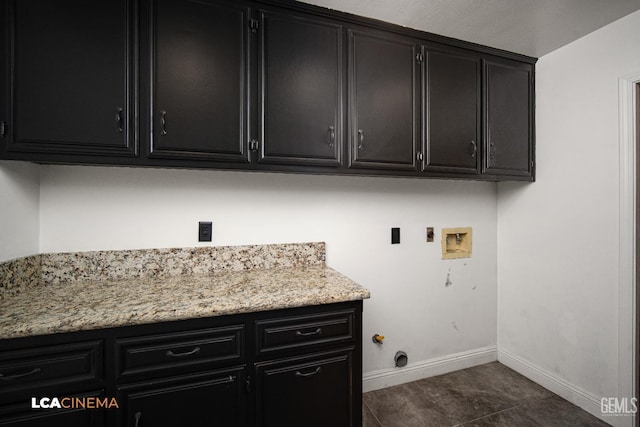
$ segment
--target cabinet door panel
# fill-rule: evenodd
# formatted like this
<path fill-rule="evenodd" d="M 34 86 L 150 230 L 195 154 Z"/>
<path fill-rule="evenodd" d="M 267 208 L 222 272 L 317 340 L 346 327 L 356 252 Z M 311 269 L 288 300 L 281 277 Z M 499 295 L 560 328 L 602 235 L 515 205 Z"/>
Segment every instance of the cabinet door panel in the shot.
<path fill-rule="evenodd" d="M 127 417 L 120 425 L 129 427 L 158 426 L 225 427 L 240 427 L 245 425 L 243 396 L 241 387 L 242 379 L 242 370 L 228 370 L 230 371 L 182 377 L 140 385 L 123 388 L 122 395 L 127 409 L 123 413 Z"/>
<path fill-rule="evenodd" d="M 517 63 L 511 64 L 487 61 L 485 70 L 486 78 L 486 112 L 487 116 L 486 159 L 486 173 L 506 175 L 532 176 L 532 110 L 531 67 L 526 64 Z"/>
<path fill-rule="evenodd" d="M 480 154 L 480 59 L 449 53 L 434 51 L 427 51 L 425 64 L 426 70 L 425 162 L 424 171 L 434 171 L 468 173 L 477 173 Z"/>
<path fill-rule="evenodd" d="M 13 408 L 3 407 L 0 408 L 0 426 L 6 427 L 100 427 L 104 425 L 105 411 L 114 410 L 118 409 L 93 409 L 75 408 L 31 409 L 31 399 L 24 399 L 24 401 Z M 59 394 L 55 397 L 61 399 L 65 397 L 82 398 L 92 398 L 105 399 L 103 391 L 94 392 L 79 394 Z M 38 396 L 38 393 L 34 393 L 34 397 Z"/>
<path fill-rule="evenodd" d="M 360 167 L 380 169 L 416 170 L 416 151 L 418 135 L 418 116 L 419 108 L 417 100 L 419 96 L 416 57 L 418 53 L 417 46 L 413 40 L 389 35 L 349 31 L 349 64 L 350 86 L 349 96 L 350 110 L 350 123 L 351 167 Z"/>
<path fill-rule="evenodd" d="M 156 0 L 153 12 L 154 55 L 152 98 L 152 143 L 150 157 L 247 161 L 245 145 L 247 65 L 246 56 L 247 52 L 248 8 L 222 3 L 200 2 L 184 0 Z"/>
<path fill-rule="evenodd" d="M 131 96 L 132 45 L 131 36 L 132 7 L 127 0 L 92 2 L 81 0 L 32 0 L 10 2 L 13 35 L 12 106 L 13 116 L 8 129 L 12 144 L 8 147 L 11 151 L 100 155 L 135 155 L 133 123 L 135 105 Z"/>
<path fill-rule="evenodd" d="M 261 80 L 260 127 L 262 146 L 259 161 L 269 163 L 315 164 L 322 165 L 340 165 L 342 141 L 342 26 L 325 21 L 292 15 L 283 15 L 272 12 L 262 12 L 261 17 L 260 76 Z"/>
<path fill-rule="evenodd" d="M 268 427 L 295 427 L 299 426 L 314 427 L 345 427 L 353 425 L 353 415 L 351 411 L 352 379 L 352 352 L 346 352 L 341 354 L 311 358 L 303 358 L 258 364 L 256 370 L 258 405 L 256 416 L 257 426 Z"/>

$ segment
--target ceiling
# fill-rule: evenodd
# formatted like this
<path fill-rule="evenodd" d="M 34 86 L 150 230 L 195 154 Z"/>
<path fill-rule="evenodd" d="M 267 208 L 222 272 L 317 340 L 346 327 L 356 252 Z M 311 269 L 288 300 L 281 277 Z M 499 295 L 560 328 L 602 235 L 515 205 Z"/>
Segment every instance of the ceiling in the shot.
<path fill-rule="evenodd" d="M 397 24 L 416 29 L 473 42 L 535 57 L 540 57 L 622 17 L 640 9 L 640 0 L 302 0 L 308 3 Z"/>

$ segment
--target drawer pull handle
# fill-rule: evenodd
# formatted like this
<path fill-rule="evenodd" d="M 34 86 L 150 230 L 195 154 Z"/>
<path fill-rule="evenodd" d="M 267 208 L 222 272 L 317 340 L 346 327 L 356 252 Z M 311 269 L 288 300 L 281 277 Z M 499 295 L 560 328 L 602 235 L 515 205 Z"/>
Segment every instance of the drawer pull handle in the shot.
<path fill-rule="evenodd" d="M 336 134 L 335 133 L 335 127 L 333 126 L 329 126 L 329 141 L 328 146 L 332 148 L 334 147 L 335 143 Z"/>
<path fill-rule="evenodd" d="M 171 350 L 166 351 L 166 356 L 171 357 L 182 357 L 194 355 L 200 352 L 200 347 L 196 347 L 192 350 L 187 352 L 181 353 L 175 353 Z"/>
<path fill-rule="evenodd" d="M 123 115 L 123 108 L 117 108 L 116 111 L 115 119 L 116 123 L 116 128 L 117 132 L 121 133 L 124 131 L 124 127 L 123 122 L 124 122 Z"/>
<path fill-rule="evenodd" d="M 0 374 L 0 379 L 4 381 L 9 381 L 21 378 L 35 374 L 41 372 L 41 368 L 35 368 L 30 371 L 25 373 L 6 376 L 1 373 Z"/>
<path fill-rule="evenodd" d="M 161 121 L 161 126 L 160 135 L 164 136 L 168 134 L 167 131 L 167 122 L 166 117 L 167 113 L 166 111 L 162 111 L 160 112 L 161 118 L 160 123 Z"/>
<path fill-rule="evenodd" d="M 357 147 L 359 150 L 363 149 L 364 139 L 364 131 L 361 129 L 358 130 L 358 134 L 359 142 Z"/>
<path fill-rule="evenodd" d="M 141 416 L 142 415 L 141 412 L 137 412 L 134 414 L 135 426 L 133 427 L 139 427 L 139 424 Z"/>
<path fill-rule="evenodd" d="M 305 336 L 303 337 L 309 336 L 318 335 L 322 333 L 322 328 L 318 327 L 317 329 L 311 332 L 303 332 L 299 330 L 296 333 L 297 336 Z"/>
<path fill-rule="evenodd" d="M 310 372 L 306 373 L 304 373 L 300 371 L 296 371 L 296 376 L 299 377 L 309 377 L 317 374 L 321 372 L 321 368 L 319 365 L 316 369 Z"/>
<path fill-rule="evenodd" d="M 221 382 L 224 384 L 226 384 L 235 382 L 236 377 L 232 375 L 230 375 Z"/>

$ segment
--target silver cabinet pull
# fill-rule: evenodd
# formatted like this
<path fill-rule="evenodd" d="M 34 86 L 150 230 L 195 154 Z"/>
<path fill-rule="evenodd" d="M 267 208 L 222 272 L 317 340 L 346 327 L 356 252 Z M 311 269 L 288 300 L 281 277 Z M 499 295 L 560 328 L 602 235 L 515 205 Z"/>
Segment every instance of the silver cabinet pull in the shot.
<path fill-rule="evenodd" d="M 329 126 L 329 141 L 328 143 L 329 147 L 333 148 L 335 144 L 335 136 L 336 138 L 335 131 L 335 127 L 333 126 Z"/>
<path fill-rule="evenodd" d="M 474 160 L 477 152 L 477 146 L 474 140 L 473 139 L 470 143 L 470 157 Z"/>
<path fill-rule="evenodd" d="M 116 124 L 116 128 L 117 132 L 122 133 L 124 130 L 124 125 L 123 108 L 117 108 L 116 111 L 115 118 Z"/>
<path fill-rule="evenodd" d="M 179 353 L 175 353 L 171 350 L 166 351 L 166 356 L 171 357 L 182 357 L 194 355 L 200 352 L 200 347 L 196 347 L 192 350 L 187 352 Z"/>
<path fill-rule="evenodd" d="M 303 332 L 299 330 L 296 333 L 297 336 L 307 336 L 320 335 L 322 332 L 322 328 L 318 327 L 316 330 L 309 332 Z"/>
<path fill-rule="evenodd" d="M 141 412 L 137 412 L 134 414 L 135 426 L 133 427 L 139 427 L 139 424 L 141 416 Z"/>
<path fill-rule="evenodd" d="M 490 145 L 489 156 L 492 161 L 495 157 L 496 153 L 496 148 L 493 142 L 491 142 Z"/>
<path fill-rule="evenodd" d="M 315 370 L 307 373 L 304 373 L 300 371 L 296 371 L 295 375 L 299 377 L 309 377 L 317 374 L 321 372 L 321 368 L 319 365 Z"/>
<path fill-rule="evenodd" d="M 41 372 L 41 368 L 35 368 L 30 371 L 25 373 L 10 375 L 5 375 L 1 373 L 0 374 L 0 380 L 6 381 L 10 381 L 25 377 L 36 374 L 40 372 Z"/>
<path fill-rule="evenodd" d="M 358 136 L 359 140 L 358 149 L 363 149 L 364 139 L 364 131 L 361 129 L 359 129 L 358 132 Z"/>
<path fill-rule="evenodd" d="M 167 111 L 162 111 L 160 112 L 161 116 L 161 126 L 160 135 L 165 136 L 163 135 L 167 135 L 166 118 Z"/>

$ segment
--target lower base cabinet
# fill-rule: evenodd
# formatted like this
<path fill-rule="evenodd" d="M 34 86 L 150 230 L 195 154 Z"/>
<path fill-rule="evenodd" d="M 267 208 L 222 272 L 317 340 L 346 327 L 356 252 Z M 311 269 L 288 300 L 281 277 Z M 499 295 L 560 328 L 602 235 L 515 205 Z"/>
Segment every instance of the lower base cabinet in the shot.
<path fill-rule="evenodd" d="M 0 341 L 0 426 L 25 427 L 100 427 L 104 426 L 131 427 L 180 426 L 199 427 L 360 427 L 362 423 L 362 300 L 332 304 L 108 329 L 12 339 Z M 57 398 L 79 396 L 117 400 L 117 408 L 100 407 L 48 409 L 31 409 L 31 396 Z"/>
<path fill-rule="evenodd" d="M 120 422 L 121 426 L 133 427 L 156 426 L 175 426 L 204 427 L 208 426 L 225 427 L 241 427 L 246 425 L 245 418 L 243 383 L 244 368 L 219 372 L 202 374 L 163 381 L 154 381 L 147 384 L 137 385 L 120 390 L 121 400 L 124 404 L 122 414 L 127 416 Z"/>
<path fill-rule="evenodd" d="M 304 358 L 288 359 L 258 364 L 256 368 L 256 379 L 258 394 L 256 426 L 263 427 L 297 426 L 314 427 L 346 427 L 354 425 L 354 417 L 353 408 L 350 404 L 350 397 L 353 392 L 351 380 L 352 364 L 352 351 L 348 350 L 337 354 L 319 354 Z"/>

